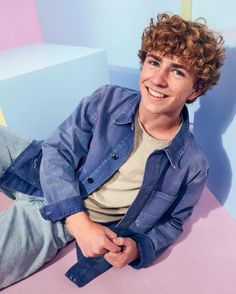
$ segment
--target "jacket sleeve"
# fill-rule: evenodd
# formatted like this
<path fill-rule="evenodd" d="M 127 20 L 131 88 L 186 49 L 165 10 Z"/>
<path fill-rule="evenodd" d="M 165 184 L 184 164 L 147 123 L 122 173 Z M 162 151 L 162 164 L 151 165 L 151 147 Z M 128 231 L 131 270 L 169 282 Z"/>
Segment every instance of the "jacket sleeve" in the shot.
<path fill-rule="evenodd" d="M 76 171 L 80 165 L 84 162 L 88 152 L 91 139 L 93 135 L 93 127 L 97 108 L 100 102 L 104 88 L 102 86 L 91 95 L 91 96 L 84 98 L 75 110 L 52 134 L 42 145 L 42 160 L 40 168 L 40 180 L 45 199 L 46 200 L 45 204 L 40 210 L 41 214 L 46 220 L 57 221 L 77 212 L 85 210 L 82 198 L 80 195 L 79 182 L 76 178 Z"/>
<path fill-rule="evenodd" d="M 176 201 L 156 224 L 148 232 L 134 235 L 132 237 L 136 242 L 138 246 L 140 253 L 140 258 L 134 261 L 130 264 L 133 268 L 139 269 L 145 267 L 149 265 L 165 251 L 170 245 L 176 241 L 183 231 L 183 224 L 192 213 L 194 207 L 198 201 L 202 193 L 204 187 L 206 183 L 208 168 L 206 170 L 202 171 L 200 175 L 196 177 L 181 190 L 181 194 Z"/>

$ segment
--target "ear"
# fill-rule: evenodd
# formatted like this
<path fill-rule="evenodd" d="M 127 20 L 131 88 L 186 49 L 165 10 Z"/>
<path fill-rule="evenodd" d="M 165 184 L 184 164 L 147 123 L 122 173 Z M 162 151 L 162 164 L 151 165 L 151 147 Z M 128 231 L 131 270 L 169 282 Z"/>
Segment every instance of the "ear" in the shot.
<path fill-rule="evenodd" d="M 187 101 L 188 102 L 190 103 L 193 102 L 204 92 L 205 88 L 203 85 L 202 86 L 198 86 L 192 93 L 188 98 Z"/>

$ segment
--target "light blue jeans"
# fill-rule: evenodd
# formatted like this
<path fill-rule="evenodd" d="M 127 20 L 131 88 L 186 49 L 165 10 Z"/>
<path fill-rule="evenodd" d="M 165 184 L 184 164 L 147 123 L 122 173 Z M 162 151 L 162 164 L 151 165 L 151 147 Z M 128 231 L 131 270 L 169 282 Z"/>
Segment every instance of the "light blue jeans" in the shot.
<path fill-rule="evenodd" d="M 50 260 L 57 254 L 58 250 L 65 246 L 69 242 L 73 240 L 72 236 L 67 231 L 63 222 L 58 222 L 54 223 L 44 220 L 39 213 L 39 209 L 43 204 L 43 198 L 23 194 L 15 191 L 11 192 L 1 187 L 0 188 L 5 194 L 15 200 L 13 204 L 6 210 L 0 213 L 0 289 L 8 286 L 28 276 L 33 273 Z M 30 141 L 26 140 L 15 134 L 10 132 L 8 128 L 0 127 L 0 177 L 8 167 L 28 145 Z"/>

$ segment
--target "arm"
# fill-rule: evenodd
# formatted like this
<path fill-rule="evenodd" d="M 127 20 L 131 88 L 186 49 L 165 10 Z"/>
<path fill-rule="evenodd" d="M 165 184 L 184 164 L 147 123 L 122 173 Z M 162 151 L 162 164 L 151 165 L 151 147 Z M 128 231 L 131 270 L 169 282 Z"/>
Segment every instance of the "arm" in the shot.
<path fill-rule="evenodd" d="M 92 134 L 96 111 L 100 103 L 103 92 L 103 88 L 100 88 L 91 95 L 91 96 L 84 99 L 82 101 L 72 114 L 66 119 L 42 145 L 42 151 L 43 155 L 40 170 L 40 180 L 43 192 L 46 200 L 46 204 L 40 211 L 43 217 L 48 220 L 55 221 L 61 220 L 70 215 L 85 210 L 82 198 L 80 195 L 79 182 L 76 176 L 76 169 L 82 164 L 86 157 L 89 149 L 90 142 L 92 138 Z"/>
<path fill-rule="evenodd" d="M 120 252 L 120 247 L 112 243 L 111 239 L 115 238 L 116 234 L 108 228 L 92 222 L 84 211 L 83 199 L 80 195 L 79 182 L 76 176 L 76 170 L 82 164 L 86 157 L 89 150 L 90 142 L 92 138 L 95 115 L 103 93 L 103 88 L 100 88 L 89 97 L 83 99 L 77 108 L 55 131 L 42 145 L 43 156 L 40 168 L 40 178 L 41 184 L 46 200 L 46 204 L 41 210 L 42 215 L 46 220 L 57 221 L 66 218 L 67 225 L 70 231 L 75 238 L 84 256 L 91 257 L 102 255 L 109 251 L 114 252 Z"/>

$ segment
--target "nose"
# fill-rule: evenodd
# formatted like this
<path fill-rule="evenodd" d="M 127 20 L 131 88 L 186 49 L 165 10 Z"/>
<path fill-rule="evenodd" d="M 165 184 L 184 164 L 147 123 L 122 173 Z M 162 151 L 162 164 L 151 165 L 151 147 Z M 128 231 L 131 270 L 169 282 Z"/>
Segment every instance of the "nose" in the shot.
<path fill-rule="evenodd" d="M 164 88 L 167 87 L 168 83 L 167 80 L 167 73 L 166 69 L 163 68 L 159 68 L 153 73 L 152 77 L 151 82 L 152 80 L 153 85 Z"/>

